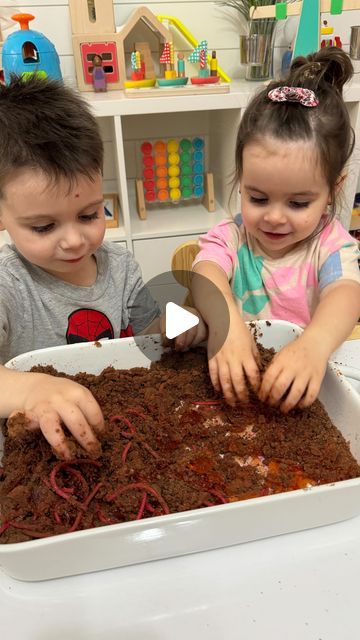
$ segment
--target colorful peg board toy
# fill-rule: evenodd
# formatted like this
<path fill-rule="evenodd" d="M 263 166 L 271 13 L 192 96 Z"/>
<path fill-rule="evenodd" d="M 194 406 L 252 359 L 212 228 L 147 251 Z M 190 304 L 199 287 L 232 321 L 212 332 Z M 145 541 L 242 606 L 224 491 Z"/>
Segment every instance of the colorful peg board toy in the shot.
<path fill-rule="evenodd" d="M 183 204 L 187 202 L 198 201 L 203 202 L 209 211 L 214 210 L 214 202 L 212 174 L 205 173 L 205 141 L 204 137 L 198 137 L 166 138 L 154 140 L 148 139 L 139 143 L 138 164 L 139 164 L 138 173 L 142 175 L 136 182 L 137 206 L 139 216 L 142 220 L 147 218 L 146 208 L 154 204 L 158 205 Z"/>

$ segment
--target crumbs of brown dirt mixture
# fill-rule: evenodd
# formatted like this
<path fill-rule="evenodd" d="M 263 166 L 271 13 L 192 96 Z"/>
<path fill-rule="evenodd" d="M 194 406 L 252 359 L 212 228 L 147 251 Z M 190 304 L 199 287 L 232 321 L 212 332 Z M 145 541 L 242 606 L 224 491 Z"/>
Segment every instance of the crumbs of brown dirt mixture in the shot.
<path fill-rule="evenodd" d="M 102 407 L 106 428 L 102 436 L 102 455 L 96 459 L 87 458 L 77 444 L 73 443 L 74 457 L 72 463 L 56 460 L 49 445 L 39 432 L 26 431 L 20 416 L 4 427 L 5 450 L 0 478 L 0 500 L 1 510 L 0 543 L 12 543 L 83 529 L 204 507 L 352 478 L 360 475 L 360 469 L 341 434 L 332 424 L 320 402 L 305 410 L 293 410 L 288 416 L 262 403 L 252 394 L 248 404 L 231 408 L 215 395 L 209 378 L 205 351 L 200 349 L 184 353 L 167 353 L 149 369 L 116 370 L 110 367 L 97 376 L 83 373 L 70 377 L 89 388 Z M 272 352 L 261 349 L 264 365 L 272 358 Z M 50 367 L 35 369 L 58 375 L 62 375 Z"/>

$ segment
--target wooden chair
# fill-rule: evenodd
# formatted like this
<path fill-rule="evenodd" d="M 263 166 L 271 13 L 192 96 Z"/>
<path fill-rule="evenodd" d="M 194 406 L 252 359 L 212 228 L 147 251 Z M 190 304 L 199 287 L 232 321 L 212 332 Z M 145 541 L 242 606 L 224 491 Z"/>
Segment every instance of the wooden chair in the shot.
<path fill-rule="evenodd" d="M 187 306 L 194 306 L 190 290 L 191 280 L 191 274 L 192 264 L 199 250 L 199 246 L 197 240 L 190 240 L 180 245 L 175 250 L 172 257 L 171 267 L 173 275 L 177 282 L 188 290 L 188 292 L 183 304 Z"/>
<path fill-rule="evenodd" d="M 348 339 L 348 340 L 352 340 L 359 339 L 360 341 L 360 324 L 357 324 L 355 328 L 353 330 L 351 334 Z"/>

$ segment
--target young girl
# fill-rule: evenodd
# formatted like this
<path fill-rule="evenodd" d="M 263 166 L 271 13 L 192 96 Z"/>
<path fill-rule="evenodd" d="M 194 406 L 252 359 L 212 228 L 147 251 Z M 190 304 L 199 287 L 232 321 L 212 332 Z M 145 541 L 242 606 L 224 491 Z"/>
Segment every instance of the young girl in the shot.
<path fill-rule="evenodd" d="M 216 343 L 220 332 L 221 314 L 216 315 L 212 298 L 202 285 L 204 279 L 193 276 L 192 291 L 196 306 L 208 327 L 209 371 L 214 388 L 221 391 L 229 403 L 247 399 L 245 377 L 262 399 L 286 412 L 295 406 L 306 407 L 317 398 L 330 353 L 348 336 L 360 315 L 360 280 L 357 244 L 335 218 L 335 197 L 341 189 L 345 176 L 344 168 L 353 150 L 354 136 L 342 95 L 342 87 L 352 74 L 352 65 L 347 55 L 339 48 L 327 48 L 313 55 L 295 60 L 285 81 L 272 83 L 252 99 L 241 120 L 236 143 L 236 177 L 240 185 L 242 216 L 241 220 L 224 220 L 200 239 L 200 251 L 194 263 L 194 272 L 210 280 L 222 292 L 229 314 L 229 330 L 223 344 L 217 350 Z M 302 335 L 278 353 L 260 381 L 257 349 L 244 321 L 260 318 L 289 320 L 304 328 Z"/>

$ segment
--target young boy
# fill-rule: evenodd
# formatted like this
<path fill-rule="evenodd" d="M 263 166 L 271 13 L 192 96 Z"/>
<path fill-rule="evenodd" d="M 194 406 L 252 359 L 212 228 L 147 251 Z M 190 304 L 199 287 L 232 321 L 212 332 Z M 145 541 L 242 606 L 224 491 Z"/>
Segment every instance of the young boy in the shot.
<path fill-rule="evenodd" d="M 0 362 L 5 362 L 22 352 L 69 343 L 159 331 L 159 309 L 144 285 L 139 267 L 128 251 L 114 243 L 104 242 L 105 224 L 102 184 L 103 146 L 96 121 L 83 101 L 75 92 L 58 82 L 33 78 L 25 81 L 15 78 L 9 86 L 0 86 L 0 120 L 1 142 L 0 167 L 0 230 L 7 230 L 13 243 L 0 248 Z M 63 422 L 80 444 L 92 455 L 100 454 L 100 445 L 95 434 L 103 429 L 103 417 L 99 406 L 89 391 L 73 381 L 44 374 L 12 371 L 0 365 L 0 417 L 7 417 L 18 411 L 24 412 L 30 428 L 39 428 L 60 458 L 71 458 L 71 451 L 60 422 Z"/>

